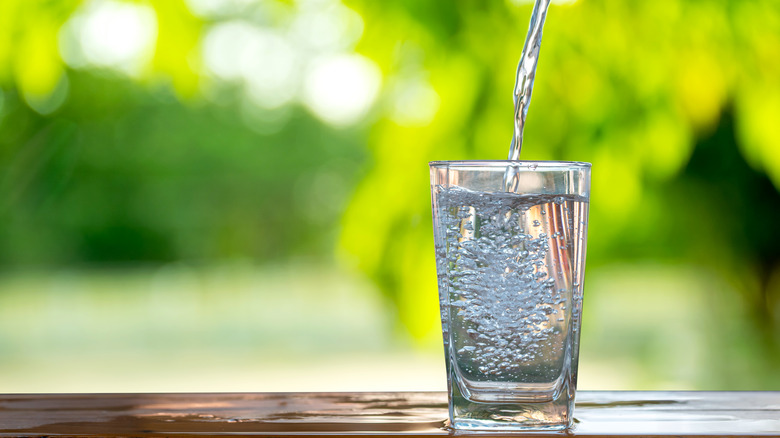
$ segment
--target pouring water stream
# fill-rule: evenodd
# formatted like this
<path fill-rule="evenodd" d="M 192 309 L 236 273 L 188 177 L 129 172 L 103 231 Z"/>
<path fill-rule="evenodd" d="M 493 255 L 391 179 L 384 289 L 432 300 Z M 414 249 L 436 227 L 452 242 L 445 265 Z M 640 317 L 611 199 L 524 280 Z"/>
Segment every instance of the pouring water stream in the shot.
<path fill-rule="evenodd" d="M 519 160 L 523 137 L 523 133 L 528 107 L 530 103 L 542 38 L 543 28 L 550 0 L 536 0 L 532 13 L 529 29 L 517 70 L 515 86 L 513 91 L 514 107 L 514 130 L 509 153 L 508 160 Z M 519 183 L 517 167 L 508 167 L 504 176 L 505 192 L 515 192 Z"/>

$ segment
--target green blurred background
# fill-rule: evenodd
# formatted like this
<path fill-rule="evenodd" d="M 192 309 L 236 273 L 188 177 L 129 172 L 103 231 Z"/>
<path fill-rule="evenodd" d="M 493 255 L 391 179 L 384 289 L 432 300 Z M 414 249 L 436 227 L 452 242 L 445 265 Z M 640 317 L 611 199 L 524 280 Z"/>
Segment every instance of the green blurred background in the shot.
<path fill-rule="evenodd" d="M 512 86 L 531 11 L 530 1 L 338 0 L 3 0 L 0 4 L 0 392 L 379 390 L 445 388 L 437 306 L 427 162 L 442 159 L 501 159 L 507 155 L 512 127 Z M 522 159 L 592 161 L 593 175 L 580 380 L 583 389 L 780 389 L 780 4 L 774 0 L 666 0 L 658 2 L 579 0 L 554 2 L 549 12 Z"/>

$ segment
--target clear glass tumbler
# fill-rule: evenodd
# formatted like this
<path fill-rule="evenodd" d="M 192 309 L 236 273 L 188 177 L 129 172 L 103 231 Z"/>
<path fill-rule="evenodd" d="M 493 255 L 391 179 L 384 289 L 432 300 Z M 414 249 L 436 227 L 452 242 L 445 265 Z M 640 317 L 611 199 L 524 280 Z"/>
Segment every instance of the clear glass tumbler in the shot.
<path fill-rule="evenodd" d="M 485 161 L 442 161 L 430 163 L 433 218 L 440 304 L 448 380 L 450 425 L 456 429 L 493 430 L 554 430 L 570 428 L 576 387 L 590 186 L 590 163 L 576 162 Z"/>

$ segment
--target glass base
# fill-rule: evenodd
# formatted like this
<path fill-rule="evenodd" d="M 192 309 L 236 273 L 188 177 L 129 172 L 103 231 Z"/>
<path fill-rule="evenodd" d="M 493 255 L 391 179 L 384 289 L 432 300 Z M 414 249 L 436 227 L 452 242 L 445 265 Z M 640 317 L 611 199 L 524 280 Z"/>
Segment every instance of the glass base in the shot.
<path fill-rule="evenodd" d="M 496 403 L 472 401 L 463 396 L 457 383 L 453 382 L 450 406 L 450 427 L 459 430 L 505 431 L 542 430 L 564 430 L 571 427 L 574 401 L 574 392 L 567 384 L 557 393 L 556 397 L 545 401 L 519 401 Z"/>

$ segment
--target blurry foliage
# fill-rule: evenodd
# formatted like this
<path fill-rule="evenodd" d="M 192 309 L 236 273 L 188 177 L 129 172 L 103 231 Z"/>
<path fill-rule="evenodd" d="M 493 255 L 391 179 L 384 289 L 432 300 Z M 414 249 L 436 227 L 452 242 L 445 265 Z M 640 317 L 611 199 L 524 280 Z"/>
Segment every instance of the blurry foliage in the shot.
<path fill-rule="evenodd" d="M 712 1 L 628 2 L 582 0 L 570 5 L 550 7 L 533 101 L 528 120 L 522 158 L 591 161 L 594 166 L 588 252 L 588 267 L 643 260 L 708 268 L 741 291 L 748 310 L 741 317 L 749 327 L 720 346 L 726 330 L 713 332 L 712 362 L 729 360 L 732 344 L 750 345 L 750 356 L 768 369 L 780 358 L 779 264 L 780 236 L 775 227 L 780 216 L 780 81 L 780 5 L 772 1 Z M 376 124 L 370 144 L 377 163 L 361 183 L 343 220 L 341 248 L 377 280 L 399 305 L 400 319 L 417 337 L 435 332 L 435 280 L 428 199 L 419 192 L 429 179 L 425 161 L 447 159 L 504 159 L 510 141 L 513 74 L 523 43 L 531 7 L 498 2 L 374 2 L 357 0 L 350 2 L 366 19 L 366 33 L 358 49 L 377 60 L 390 79 L 413 63 L 431 83 L 440 99 L 440 109 L 429 125 L 405 127 L 385 117 Z M 730 380 L 733 385 L 755 380 L 744 377 Z M 713 305 L 727 300 L 714 294 Z M 780 385 L 775 375 L 766 384 Z M 445 11 L 440 14 L 425 14 L 429 10 Z"/>
<path fill-rule="evenodd" d="M 336 236 L 333 228 L 364 155 L 358 138 L 333 131 L 299 111 L 292 115 L 289 123 L 279 131 L 261 136 L 248 127 L 238 109 L 205 105 L 185 106 L 164 90 L 152 94 L 129 82 L 97 74 L 70 72 L 71 98 L 53 117 L 42 117 L 24 106 L 13 92 L 5 94 L 6 115 L 0 145 L 4 167 L 0 195 L 4 225 L 0 230 L 0 260 L 5 266 L 47 264 L 190 261 L 201 262 L 240 258 L 272 261 L 292 256 L 328 259 Z"/>
<path fill-rule="evenodd" d="M 48 266 L 114 262 L 155 263 L 175 260 L 210 261 L 234 258 L 274 261 L 292 257 L 328 258 L 335 248 L 342 262 L 355 265 L 374 279 L 398 311 L 398 320 L 416 339 L 438 337 L 436 286 L 426 162 L 433 160 L 505 158 L 511 134 L 512 85 L 531 10 L 529 3 L 411 0 L 385 2 L 350 0 L 345 3 L 363 16 L 363 35 L 356 50 L 375 61 L 383 73 L 383 92 L 366 123 L 345 129 L 329 127 L 295 104 L 273 109 L 253 108 L 240 89 L 216 79 L 203 69 L 200 48 L 205 30 L 221 21 L 240 19 L 263 26 L 286 21 L 297 2 L 225 2 L 231 12 L 205 17 L 192 13 L 184 0 L 136 2 L 154 7 L 157 22 L 155 51 L 151 62 L 133 77 L 89 66 L 77 69 L 63 63 L 59 30 L 83 0 L 3 0 L 0 4 L 0 252 L 2 266 Z M 780 4 L 773 0 L 724 0 L 651 2 L 583 0 L 550 8 L 522 159 L 592 161 L 593 181 L 588 264 L 591 269 L 634 260 L 702 267 L 738 289 L 745 311 L 738 322 L 713 330 L 711 362 L 728 362 L 733 350 L 768 369 L 780 359 L 780 210 Z M 734 387 L 768 376 L 718 379 Z M 731 301 L 714 291 L 713 307 Z M 775 375 L 766 384 L 780 385 Z"/>
<path fill-rule="evenodd" d="M 156 43 L 152 62 L 133 79 L 107 68 L 89 67 L 72 70 L 61 60 L 62 36 L 58 32 L 73 12 L 91 2 L 10 0 L 0 3 L 0 66 L 0 211 L 4 226 L 0 228 L 0 263 L 7 267 L 166 262 L 180 260 L 197 263 L 249 258 L 263 263 L 294 258 L 326 260 L 332 256 L 339 214 L 366 158 L 363 128 L 333 130 L 299 108 L 283 108 L 274 113 L 249 106 L 241 91 L 230 84 L 216 84 L 207 89 L 218 95 L 218 104 L 206 100 L 198 88 L 213 81 L 200 66 L 198 54 L 203 22 L 192 14 L 184 0 L 134 3 L 153 5 L 156 17 Z"/>

